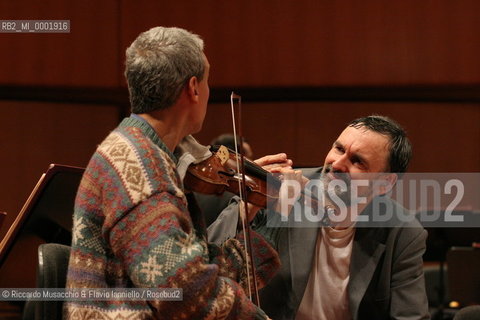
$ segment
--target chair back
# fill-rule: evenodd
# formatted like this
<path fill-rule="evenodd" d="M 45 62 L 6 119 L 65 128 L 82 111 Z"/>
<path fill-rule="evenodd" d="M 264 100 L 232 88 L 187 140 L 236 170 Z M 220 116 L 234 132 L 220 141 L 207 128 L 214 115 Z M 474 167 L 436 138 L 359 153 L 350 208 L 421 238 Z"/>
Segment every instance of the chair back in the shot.
<path fill-rule="evenodd" d="M 472 305 L 474 306 L 469 306 L 462 309 L 457 312 L 454 317 L 454 320 L 480 320 L 480 305 Z"/>
<path fill-rule="evenodd" d="M 65 288 L 66 282 L 70 250 L 69 246 L 53 243 L 39 245 L 38 252 L 38 260 L 37 287 L 42 288 Z M 63 301 L 49 301 L 37 301 L 35 305 L 35 319 L 49 320 L 62 319 L 62 315 Z"/>

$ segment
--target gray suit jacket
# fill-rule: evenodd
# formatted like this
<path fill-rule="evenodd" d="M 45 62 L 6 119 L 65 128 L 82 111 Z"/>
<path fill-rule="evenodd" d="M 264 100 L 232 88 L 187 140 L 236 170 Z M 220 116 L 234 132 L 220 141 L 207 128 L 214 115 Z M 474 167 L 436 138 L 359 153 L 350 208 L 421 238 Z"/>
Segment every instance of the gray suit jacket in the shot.
<path fill-rule="evenodd" d="M 350 269 L 350 278 L 348 289 L 350 308 L 352 319 L 429 319 L 428 306 L 424 282 L 422 256 L 425 250 L 426 231 L 415 221 L 401 226 L 389 228 L 357 228 L 353 245 Z M 280 231 L 277 244 L 282 266 L 279 272 L 261 291 L 261 308 L 273 319 L 293 319 L 300 304 L 308 281 L 317 238 L 318 228 L 285 228 Z"/>
<path fill-rule="evenodd" d="M 377 227 L 358 224 L 354 238 L 350 268 L 350 277 L 348 288 L 351 318 L 355 319 L 430 319 L 424 280 L 422 256 L 425 250 L 427 233 L 416 219 L 409 222 L 403 222 L 397 219 L 392 219 L 390 227 Z M 277 247 L 282 263 L 281 269 L 260 293 L 262 309 L 273 319 L 294 319 L 306 288 L 313 260 L 319 227 L 314 228 L 282 228 L 277 238 Z M 385 199 L 391 206 L 394 217 L 406 215 L 405 209 L 390 199 Z M 303 175 L 311 177 L 318 173 L 319 169 L 308 169 Z M 364 210 L 363 215 L 371 216 L 373 209 L 372 204 Z M 379 210 L 386 210 L 384 206 Z"/>
<path fill-rule="evenodd" d="M 392 227 L 357 227 L 353 243 L 348 290 L 351 316 L 353 320 L 362 319 L 429 319 L 429 313 L 424 281 L 422 256 L 425 250 L 426 232 L 416 220 L 402 222 L 393 220 Z M 278 274 L 260 291 L 261 307 L 271 319 L 293 319 L 302 300 L 310 273 L 319 226 L 307 228 L 280 228 L 277 237 L 276 245 L 282 264 Z M 236 213 L 219 219 L 219 225 L 236 225 Z M 393 212 L 405 215 L 404 209 L 393 201 L 389 201 Z M 313 177 L 320 170 L 317 168 L 304 170 L 304 176 Z M 372 210 L 370 205 L 362 214 L 370 215 Z M 214 224 L 209 231 L 223 230 Z M 231 218 L 230 223 L 226 223 L 227 217 Z M 226 232 L 217 232 L 225 237 Z"/>

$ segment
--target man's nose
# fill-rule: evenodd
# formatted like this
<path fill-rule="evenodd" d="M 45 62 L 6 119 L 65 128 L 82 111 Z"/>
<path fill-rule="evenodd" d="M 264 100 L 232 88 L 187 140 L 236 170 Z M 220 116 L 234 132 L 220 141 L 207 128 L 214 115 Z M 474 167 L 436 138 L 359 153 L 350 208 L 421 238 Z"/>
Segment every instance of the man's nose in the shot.
<path fill-rule="evenodd" d="M 346 156 L 344 155 L 343 155 L 339 157 L 332 163 L 332 168 L 334 172 L 344 172 L 344 173 L 348 172 L 348 160 Z"/>

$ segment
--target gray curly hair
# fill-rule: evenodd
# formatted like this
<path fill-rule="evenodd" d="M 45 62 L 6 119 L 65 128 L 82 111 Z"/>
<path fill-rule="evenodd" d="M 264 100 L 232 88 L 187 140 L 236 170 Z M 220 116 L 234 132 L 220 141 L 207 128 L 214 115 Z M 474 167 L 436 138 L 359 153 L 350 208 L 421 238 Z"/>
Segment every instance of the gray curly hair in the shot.
<path fill-rule="evenodd" d="M 131 109 L 132 113 L 145 113 L 160 109 L 166 109 L 175 103 L 188 80 L 195 75 L 200 82 L 204 76 L 205 64 L 203 52 L 204 44 L 202 39 L 197 35 L 180 28 L 155 27 L 139 35 L 126 51 L 126 64 L 125 73 L 130 97 Z"/>

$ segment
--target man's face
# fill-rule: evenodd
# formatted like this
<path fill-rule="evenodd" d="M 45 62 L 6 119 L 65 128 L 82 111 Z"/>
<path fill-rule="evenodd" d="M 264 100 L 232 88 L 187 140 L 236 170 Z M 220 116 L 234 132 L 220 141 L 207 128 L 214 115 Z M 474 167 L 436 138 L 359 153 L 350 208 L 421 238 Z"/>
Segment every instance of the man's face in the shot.
<path fill-rule="evenodd" d="M 389 145 L 389 138 L 381 134 L 362 128 L 347 127 L 340 135 L 334 143 L 326 157 L 322 174 L 322 180 L 326 190 L 330 189 L 347 207 L 353 206 L 356 200 L 361 200 L 357 197 L 365 197 L 369 203 L 373 196 L 384 193 L 377 188 L 374 190 L 372 181 L 375 180 L 375 183 L 383 182 L 383 178 L 393 174 L 382 174 L 388 171 Z M 335 184 L 340 181 L 344 182 L 345 189 Z M 354 184 L 358 182 L 362 182 L 370 185 L 367 186 L 361 183 L 356 185 Z M 356 188 L 355 193 L 351 189 Z M 328 195 L 327 199 L 332 198 Z"/>
<path fill-rule="evenodd" d="M 325 167 L 331 167 L 333 172 L 348 173 L 353 179 L 366 173 L 388 172 L 389 144 L 389 140 L 387 136 L 362 128 L 347 127 L 340 135 L 334 143 L 325 160 Z"/>

